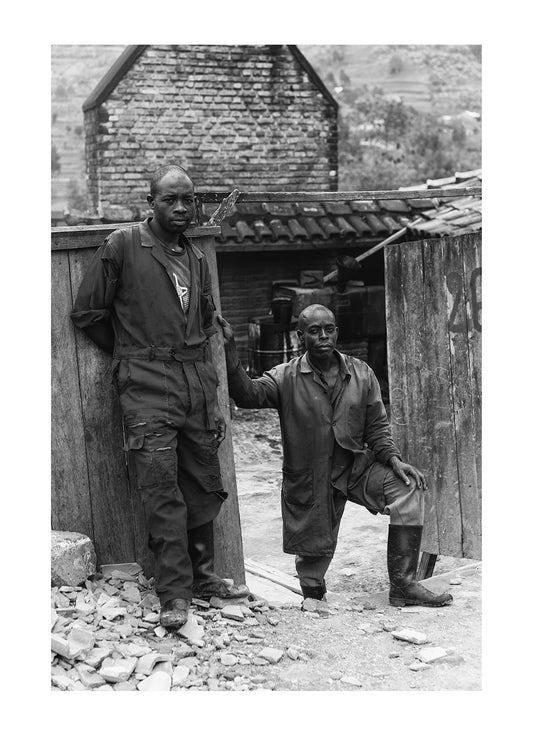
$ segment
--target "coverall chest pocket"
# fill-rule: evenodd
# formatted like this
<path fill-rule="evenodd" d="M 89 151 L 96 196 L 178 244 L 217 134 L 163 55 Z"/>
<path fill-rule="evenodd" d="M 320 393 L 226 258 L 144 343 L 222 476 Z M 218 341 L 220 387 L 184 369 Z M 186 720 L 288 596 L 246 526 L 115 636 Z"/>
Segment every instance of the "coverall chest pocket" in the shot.
<path fill-rule="evenodd" d="M 308 468 L 300 470 L 283 469 L 282 496 L 283 502 L 289 505 L 293 505 L 303 507 L 310 507 L 313 503 L 313 468 Z"/>

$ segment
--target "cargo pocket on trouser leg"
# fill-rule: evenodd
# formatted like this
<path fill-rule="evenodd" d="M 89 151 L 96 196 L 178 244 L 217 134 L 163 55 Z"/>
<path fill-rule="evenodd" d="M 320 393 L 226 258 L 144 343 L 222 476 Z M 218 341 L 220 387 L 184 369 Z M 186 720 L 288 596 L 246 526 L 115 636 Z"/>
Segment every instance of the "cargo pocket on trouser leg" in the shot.
<path fill-rule="evenodd" d="M 216 432 L 196 429 L 188 432 L 180 432 L 178 446 L 179 484 L 184 496 L 187 505 L 188 515 L 188 528 L 195 528 L 213 519 L 218 515 L 222 503 L 228 496 L 223 488 L 217 449 Z"/>

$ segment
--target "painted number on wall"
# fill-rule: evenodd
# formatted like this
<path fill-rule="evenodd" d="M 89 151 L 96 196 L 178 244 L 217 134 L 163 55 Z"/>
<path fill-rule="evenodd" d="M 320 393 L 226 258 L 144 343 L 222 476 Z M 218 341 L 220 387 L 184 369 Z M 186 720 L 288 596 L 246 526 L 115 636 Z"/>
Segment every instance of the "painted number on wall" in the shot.
<path fill-rule="evenodd" d="M 463 277 L 459 273 L 451 272 L 447 275 L 446 280 L 448 289 L 453 299 L 452 306 L 448 322 L 448 327 L 451 332 L 459 332 L 470 331 L 472 328 L 481 333 L 481 267 L 477 267 L 472 271 L 469 282 L 471 298 L 471 322 L 468 313 L 470 308 L 467 303 L 466 312 L 467 310 L 466 323 L 462 321 L 461 314 L 463 310 L 462 304 L 464 299 L 465 293 L 463 289 Z"/>

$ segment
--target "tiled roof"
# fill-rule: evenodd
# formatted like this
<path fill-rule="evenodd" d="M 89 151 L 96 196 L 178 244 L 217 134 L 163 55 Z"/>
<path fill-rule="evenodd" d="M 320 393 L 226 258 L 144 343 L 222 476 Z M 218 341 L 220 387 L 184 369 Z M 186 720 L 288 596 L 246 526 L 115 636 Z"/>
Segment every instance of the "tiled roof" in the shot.
<path fill-rule="evenodd" d="M 416 220 L 420 221 L 409 232 L 414 237 L 458 235 L 479 230 L 481 226 L 481 197 L 462 197 L 439 199 L 395 199 L 371 201 L 251 203 L 238 202 L 232 213 L 222 221 L 218 243 L 234 246 L 256 244 L 303 246 L 351 246 L 355 241 L 378 240 L 386 238 Z M 428 179 L 423 185 L 401 187 L 399 191 L 409 189 L 418 191 L 428 188 L 481 186 L 481 169 L 435 180 Z M 202 221 L 206 222 L 218 205 L 204 203 Z"/>

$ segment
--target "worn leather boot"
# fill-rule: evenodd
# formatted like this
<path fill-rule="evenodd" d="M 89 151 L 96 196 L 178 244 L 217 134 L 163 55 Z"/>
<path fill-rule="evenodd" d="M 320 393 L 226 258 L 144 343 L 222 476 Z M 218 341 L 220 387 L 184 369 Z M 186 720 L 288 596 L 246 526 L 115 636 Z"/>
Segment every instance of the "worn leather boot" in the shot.
<path fill-rule="evenodd" d="M 245 585 L 237 586 L 228 584 L 214 573 L 214 543 L 213 522 L 211 521 L 201 526 L 188 531 L 188 551 L 193 569 L 193 585 L 192 589 L 194 597 L 208 600 L 214 596 L 224 599 L 235 599 L 249 596 L 250 590 Z"/>
<path fill-rule="evenodd" d="M 422 526 L 408 526 L 390 525 L 388 538 L 387 561 L 390 582 L 389 603 L 394 606 L 415 605 L 433 607 L 441 607 L 449 604 L 454 600 L 450 593 L 435 594 L 417 582 L 416 578 L 422 533 Z"/>
<path fill-rule="evenodd" d="M 185 624 L 187 620 L 190 603 L 189 600 L 177 598 L 165 602 L 162 606 L 160 614 L 160 623 L 163 627 L 173 629 L 178 628 Z"/>
<path fill-rule="evenodd" d="M 320 600 L 325 599 L 326 590 L 325 586 L 305 586 L 301 585 L 302 594 L 304 599 L 309 598 Z"/>

